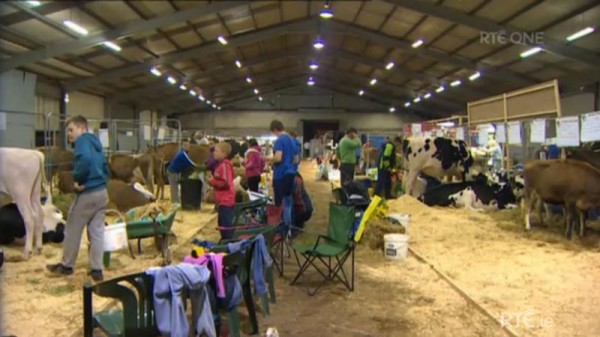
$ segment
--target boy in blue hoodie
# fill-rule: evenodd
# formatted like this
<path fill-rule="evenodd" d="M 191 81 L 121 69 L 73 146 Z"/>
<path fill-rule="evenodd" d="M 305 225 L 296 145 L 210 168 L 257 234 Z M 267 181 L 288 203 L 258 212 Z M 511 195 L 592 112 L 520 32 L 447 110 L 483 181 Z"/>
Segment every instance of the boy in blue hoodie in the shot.
<path fill-rule="evenodd" d="M 46 265 L 47 269 L 53 274 L 64 275 L 71 275 L 80 249 L 82 232 L 86 226 L 90 243 L 89 260 L 91 271 L 91 275 L 94 281 L 103 281 L 102 270 L 103 266 L 105 213 L 108 201 L 107 191 L 106 187 L 109 174 L 107 165 L 102 146 L 99 140 L 94 134 L 88 133 L 87 119 L 82 116 L 73 116 L 66 121 L 68 141 L 74 144 L 74 168 L 72 174 L 75 181 L 74 185 L 77 195 L 69 211 L 65 233 L 62 262 L 56 264 Z"/>

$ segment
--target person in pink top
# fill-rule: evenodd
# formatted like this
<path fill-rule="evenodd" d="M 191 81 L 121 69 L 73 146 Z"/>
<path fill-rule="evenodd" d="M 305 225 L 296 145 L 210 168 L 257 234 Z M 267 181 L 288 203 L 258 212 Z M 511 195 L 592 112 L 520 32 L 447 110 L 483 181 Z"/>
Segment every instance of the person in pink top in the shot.
<path fill-rule="evenodd" d="M 259 186 L 261 179 L 261 175 L 265 169 L 266 163 L 265 159 L 261 151 L 261 149 L 255 138 L 249 140 L 250 148 L 246 151 L 245 155 L 245 159 L 242 164 L 245 168 L 245 175 L 247 179 L 249 190 L 254 192 L 258 192 Z"/>

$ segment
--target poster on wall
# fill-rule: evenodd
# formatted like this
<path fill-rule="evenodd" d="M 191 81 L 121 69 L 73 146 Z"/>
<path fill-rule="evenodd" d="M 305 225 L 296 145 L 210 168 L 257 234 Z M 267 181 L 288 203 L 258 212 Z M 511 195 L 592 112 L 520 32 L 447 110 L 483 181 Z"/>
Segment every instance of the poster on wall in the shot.
<path fill-rule="evenodd" d="M 422 135 L 422 128 L 421 124 L 416 123 L 412 123 L 414 124 L 411 124 L 411 132 L 412 136 L 417 137 L 423 136 Z"/>
<path fill-rule="evenodd" d="M 7 120 L 6 114 L 5 112 L 0 112 L 0 130 L 6 130 L 6 125 L 7 123 L 6 118 Z"/>
<path fill-rule="evenodd" d="M 99 132 L 99 139 L 104 149 L 110 147 L 109 138 L 109 134 L 108 129 L 100 129 Z"/>
<path fill-rule="evenodd" d="M 497 124 L 496 125 L 496 129 L 495 140 L 499 143 L 506 143 L 506 131 L 505 124 L 501 123 Z"/>
<path fill-rule="evenodd" d="M 143 128 L 143 136 L 145 141 L 150 141 L 151 139 L 151 127 L 149 125 L 145 125 Z"/>
<path fill-rule="evenodd" d="M 543 144 L 546 140 L 546 120 L 544 119 L 536 119 L 531 122 L 530 133 L 530 142 L 532 143 L 536 143 Z"/>
<path fill-rule="evenodd" d="M 477 126 L 478 140 L 478 144 L 481 146 L 487 145 L 489 138 L 490 128 L 494 128 L 489 124 L 482 124 L 484 125 L 479 125 Z"/>
<path fill-rule="evenodd" d="M 521 123 L 518 121 L 508 122 L 508 143 L 512 145 L 522 145 L 521 128 Z"/>
<path fill-rule="evenodd" d="M 581 117 L 581 141 L 584 142 L 600 141 L 600 111 L 584 114 Z"/>
<path fill-rule="evenodd" d="M 579 127 L 579 117 L 575 116 L 576 117 L 565 117 L 557 118 L 556 123 L 557 134 L 556 141 L 556 145 L 561 146 L 580 146 Z"/>
<path fill-rule="evenodd" d="M 455 138 L 458 140 L 463 140 L 465 139 L 464 132 L 464 128 L 462 127 L 457 127 L 456 130 L 456 134 Z"/>
<path fill-rule="evenodd" d="M 159 127 L 158 132 L 158 139 L 160 140 L 164 140 L 165 136 L 165 131 L 163 127 Z"/>

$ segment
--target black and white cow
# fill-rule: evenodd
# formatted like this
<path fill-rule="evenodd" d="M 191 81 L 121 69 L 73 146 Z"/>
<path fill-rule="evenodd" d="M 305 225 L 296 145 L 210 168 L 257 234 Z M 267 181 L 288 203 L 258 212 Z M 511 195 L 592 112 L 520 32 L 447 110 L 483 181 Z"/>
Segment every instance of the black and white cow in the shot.
<path fill-rule="evenodd" d="M 405 176 L 403 183 L 404 190 L 406 194 L 415 196 L 413 192 L 415 182 L 420 174 L 424 174 L 428 176 L 440 179 L 446 176 L 458 176 L 462 178 L 462 181 L 466 181 L 467 176 L 471 174 L 471 170 L 475 161 L 469 147 L 464 141 L 441 137 L 428 138 L 417 137 L 419 138 L 408 138 L 403 141 L 403 151 L 405 168 L 408 172 Z"/>
<path fill-rule="evenodd" d="M 517 202 L 511 185 L 505 182 L 495 183 L 489 180 L 484 175 L 480 174 L 474 181 L 442 184 L 429 190 L 419 197 L 419 200 L 429 206 L 449 206 L 464 207 L 470 209 L 480 209 L 484 208 L 503 209 L 509 208 Z"/>
<path fill-rule="evenodd" d="M 26 227 L 23 219 L 16 204 L 10 203 L 0 208 L 0 245 L 6 245 L 12 243 L 17 239 L 23 239 L 26 235 Z M 52 209 L 44 209 L 44 230 L 42 234 L 42 241 L 44 244 L 49 242 L 56 243 L 61 243 L 64 239 L 64 233 L 65 225 L 62 212 L 55 207 L 50 208 Z"/>

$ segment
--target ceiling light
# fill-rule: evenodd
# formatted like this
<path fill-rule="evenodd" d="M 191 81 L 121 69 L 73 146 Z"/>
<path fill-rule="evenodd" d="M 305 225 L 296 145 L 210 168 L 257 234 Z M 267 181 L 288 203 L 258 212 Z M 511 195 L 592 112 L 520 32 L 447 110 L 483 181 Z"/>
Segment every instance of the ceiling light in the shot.
<path fill-rule="evenodd" d="M 313 43 L 314 48 L 319 50 L 323 48 L 325 45 L 324 40 L 320 39 L 317 39 L 314 43 L 314 45 Z"/>
<path fill-rule="evenodd" d="M 69 96 L 67 92 L 64 96 L 64 102 L 67 103 L 69 102 Z"/>
<path fill-rule="evenodd" d="M 187 87 L 183 84 L 182 83 L 179 87 L 179 89 L 183 90 L 183 91 L 187 90 Z"/>
<path fill-rule="evenodd" d="M 206 104 L 210 105 L 212 102 L 210 100 L 206 100 Z"/>
<path fill-rule="evenodd" d="M 260 96 L 258 96 L 258 100 L 261 101 L 263 101 L 263 98 Z"/>
<path fill-rule="evenodd" d="M 154 75 L 158 77 L 160 77 L 162 74 L 158 69 L 153 67 L 154 68 L 151 68 L 150 72 Z"/>
<path fill-rule="evenodd" d="M 372 78 L 374 79 L 371 79 L 370 84 L 372 86 L 376 84 L 377 83 L 377 79 L 376 78 Z"/>
<path fill-rule="evenodd" d="M 171 84 L 175 84 L 176 82 L 176 81 L 173 77 L 169 76 L 167 79 L 167 81 Z"/>
<path fill-rule="evenodd" d="M 310 77 L 307 82 L 308 85 L 311 86 L 315 84 L 315 82 L 313 78 L 311 77 Z"/>
<path fill-rule="evenodd" d="M 235 63 L 238 68 L 241 68 L 242 66 L 241 62 L 238 60 L 236 60 Z"/>
<path fill-rule="evenodd" d="M 582 37 L 594 32 L 595 29 L 592 27 L 587 27 L 571 35 L 566 38 L 567 41 L 571 42 Z"/>
<path fill-rule="evenodd" d="M 462 82 L 460 80 L 456 80 L 452 82 L 451 81 L 450 86 L 454 87 L 459 86 Z"/>
<path fill-rule="evenodd" d="M 359 96 L 362 96 L 364 94 L 364 90 L 360 90 L 358 93 Z"/>
<path fill-rule="evenodd" d="M 389 110 L 390 113 L 396 112 L 394 111 L 396 110 L 395 107 L 390 107 Z"/>
<path fill-rule="evenodd" d="M 328 2 L 325 2 L 324 7 L 320 12 L 320 17 L 324 19 L 329 19 L 333 17 L 333 11 L 332 11 Z"/>
<path fill-rule="evenodd" d="M 410 102 L 406 102 L 404 105 L 406 107 L 408 107 L 412 104 Z"/>
<path fill-rule="evenodd" d="M 196 96 L 196 92 L 194 90 L 190 90 L 189 93 L 191 96 Z"/>
<path fill-rule="evenodd" d="M 255 88 L 254 91 L 254 93 L 258 95 L 259 94 L 259 90 Z"/>
<path fill-rule="evenodd" d="M 217 109 L 220 110 L 221 110 L 221 106 L 218 106 Z"/>
<path fill-rule="evenodd" d="M 310 69 L 314 70 L 318 69 L 319 65 L 314 61 L 312 62 L 311 63 L 309 67 L 310 67 Z"/>
<path fill-rule="evenodd" d="M 247 83 L 252 83 L 252 79 L 249 77 L 247 77 L 246 80 Z"/>
<path fill-rule="evenodd" d="M 217 108 L 216 104 L 213 103 L 212 106 L 213 108 Z"/>
<path fill-rule="evenodd" d="M 533 55 L 541 51 L 543 49 L 540 47 L 535 47 L 521 53 L 520 56 L 521 58 L 525 58 L 529 56 Z"/>
<path fill-rule="evenodd" d="M 198 98 L 200 101 L 205 101 L 205 98 L 201 95 L 199 95 Z"/>
<path fill-rule="evenodd" d="M 388 70 L 392 69 L 395 65 L 395 63 L 394 62 L 390 62 L 386 65 L 385 69 L 386 67 L 386 70 Z"/>
<path fill-rule="evenodd" d="M 423 40 L 422 39 L 420 39 L 416 41 L 411 45 L 413 48 L 417 48 L 423 44 Z"/>
<path fill-rule="evenodd" d="M 227 45 L 228 42 L 227 41 L 223 36 L 219 36 L 218 39 L 219 42 L 223 45 Z"/>
<path fill-rule="evenodd" d="M 435 91 L 435 92 L 439 93 L 444 91 L 445 89 L 445 87 L 443 86 L 438 87 Z"/>
<path fill-rule="evenodd" d="M 417 103 L 421 101 L 421 99 L 422 98 L 418 97 L 414 99 L 413 102 Z"/>
<path fill-rule="evenodd" d="M 42 4 L 38 1 L 26 1 L 27 3 L 33 7 L 41 5 Z"/>
<path fill-rule="evenodd" d="M 475 73 L 470 76 L 469 75 L 469 80 L 472 81 L 473 81 L 480 77 L 481 73 L 480 75 L 480 72 L 477 72 Z"/>
<path fill-rule="evenodd" d="M 455 125 L 454 122 L 450 121 L 445 121 L 447 122 L 441 122 L 437 123 L 438 126 L 445 127 L 453 127 Z"/>
<path fill-rule="evenodd" d="M 114 43 L 109 41 L 102 42 L 105 46 L 118 52 L 121 51 L 121 47 Z"/>
<path fill-rule="evenodd" d="M 82 35 L 88 35 L 88 30 L 87 30 L 79 25 L 69 20 L 65 20 L 64 22 L 63 20 L 63 24 L 72 30 Z"/>
<path fill-rule="evenodd" d="M 427 99 L 431 97 L 431 93 L 428 93 L 423 96 L 425 100 L 426 99 Z"/>

